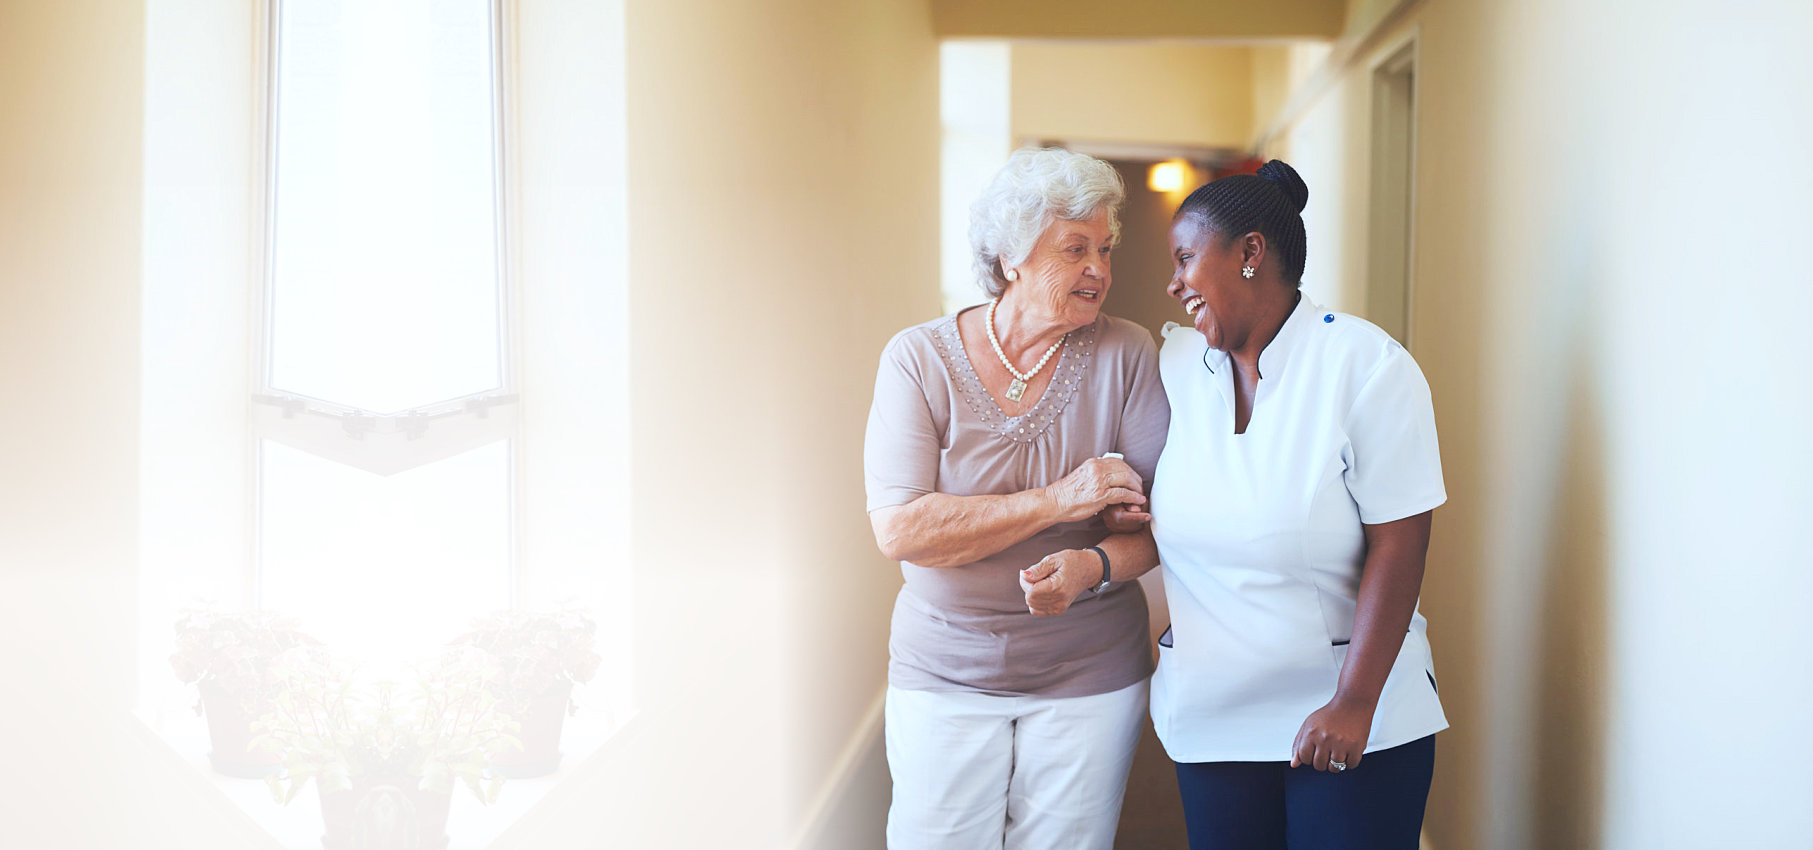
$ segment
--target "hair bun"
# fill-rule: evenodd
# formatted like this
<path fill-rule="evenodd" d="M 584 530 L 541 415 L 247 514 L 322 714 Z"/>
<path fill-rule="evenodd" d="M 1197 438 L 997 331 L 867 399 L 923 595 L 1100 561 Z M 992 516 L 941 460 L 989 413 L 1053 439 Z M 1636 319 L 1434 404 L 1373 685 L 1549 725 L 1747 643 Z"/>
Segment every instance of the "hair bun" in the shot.
<path fill-rule="evenodd" d="M 1278 186 L 1299 213 L 1306 207 L 1309 192 L 1307 186 L 1295 169 L 1281 160 L 1274 159 L 1268 161 L 1257 170 L 1256 175 Z"/>

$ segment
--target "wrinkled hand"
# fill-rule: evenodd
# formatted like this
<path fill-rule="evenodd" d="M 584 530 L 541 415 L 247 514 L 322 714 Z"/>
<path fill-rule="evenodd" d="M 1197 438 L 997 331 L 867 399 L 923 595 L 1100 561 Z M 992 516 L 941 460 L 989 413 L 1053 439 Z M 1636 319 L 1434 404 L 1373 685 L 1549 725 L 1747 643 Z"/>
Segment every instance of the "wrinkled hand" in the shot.
<path fill-rule="evenodd" d="M 1118 504 L 1108 506 L 1100 514 L 1110 532 L 1119 534 L 1137 532 L 1146 527 L 1151 521 L 1151 515 L 1141 504 Z"/>
<path fill-rule="evenodd" d="M 1369 736 L 1373 717 L 1373 707 L 1349 702 L 1338 696 L 1309 716 L 1301 727 L 1294 743 L 1291 767 L 1308 764 L 1318 771 L 1328 771 L 1329 760 L 1343 762 L 1348 770 L 1359 766 Z"/>
<path fill-rule="evenodd" d="M 1019 583 L 1025 595 L 1029 612 L 1039 616 L 1054 616 L 1063 614 L 1079 595 L 1089 588 L 1099 584 L 1103 565 L 1100 557 L 1088 550 L 1064 550 L 1048 556 L 1036 564 L 1020 572 Z"/>
<path fill-rule="evenodd" d="M 1061 521 L 1080 521 L 1094 516 L 1110 505 L 1131 504 L 1144 506 L 1143 480 L 1124 460 L 1117 458 L 1091 458 L 1061 479 L 1044 489 L 1057 505 Z"/>

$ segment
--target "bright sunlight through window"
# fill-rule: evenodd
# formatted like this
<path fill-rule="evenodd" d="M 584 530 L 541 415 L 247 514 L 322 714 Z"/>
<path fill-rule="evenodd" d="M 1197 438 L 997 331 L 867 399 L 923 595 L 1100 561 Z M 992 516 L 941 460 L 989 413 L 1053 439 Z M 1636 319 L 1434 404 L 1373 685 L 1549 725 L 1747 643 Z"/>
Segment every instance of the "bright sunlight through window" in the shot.
<path fill-rule="evenodd" d="M 357 0 L 286 0 L 278 5 L 271 264 L 270 386 L 274 389 L 385 414 L 493 389 L 502 382 L 496 113 L 490 3 L 485 0 L 410 0 L 376 3 Z"/>
<path fill-rule="evenodd" d="M 264 350 L 269 392 L 291 400 L 285 420 L 270 420 L 258 452 L 258 595 L 262 607 L 297 616 L 329 643 L 358 648 L 367 661 L 397 662 L 459 634 L 470 618 L 509 604 L 512 597 L 512 435 L 508 428 L 473 431 L 484 409 L 446 403 L 501 390 L 508 374 L 501 240 L 496 42 L 490 0 L 285 0 L 275 5 L 267 323 Z"/>

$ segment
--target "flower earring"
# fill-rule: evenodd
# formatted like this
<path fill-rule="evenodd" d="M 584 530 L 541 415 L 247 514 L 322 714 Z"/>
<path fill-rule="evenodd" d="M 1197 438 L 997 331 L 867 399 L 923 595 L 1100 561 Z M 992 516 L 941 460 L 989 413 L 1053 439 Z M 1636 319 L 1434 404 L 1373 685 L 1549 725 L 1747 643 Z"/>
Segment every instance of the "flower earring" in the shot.
<path fill-rule="evenodd" d="M 1243 266 L 1241 273 L 1244 278 L 1251 279 L 1255 274 L 1255 269 L 1250 266 Z"/>

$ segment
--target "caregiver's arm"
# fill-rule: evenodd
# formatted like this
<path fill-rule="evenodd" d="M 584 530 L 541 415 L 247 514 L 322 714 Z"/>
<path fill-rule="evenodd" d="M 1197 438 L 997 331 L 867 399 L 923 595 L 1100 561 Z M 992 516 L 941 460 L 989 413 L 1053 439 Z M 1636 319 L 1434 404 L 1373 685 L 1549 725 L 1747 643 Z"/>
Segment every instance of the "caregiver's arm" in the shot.
<path fill-rule="evenodd" d="M 1370 734 L 1373 716 L 1383 688 L 1401 649 L 1418 601 L 1431 528 L 1432 512 L 1426 512 L 1386 523 L 1362 525 L 1367 548 L 1361 576 L 1353 632 L 1334 698 L 1305 721 L 1295 742 L 1292 766 L 1307 762 L 1324 771 L 1331 756 L 1352 768 L 1358 764 Z"/>

